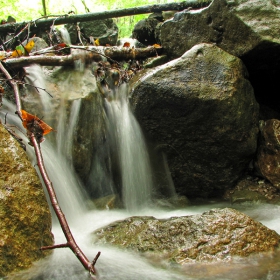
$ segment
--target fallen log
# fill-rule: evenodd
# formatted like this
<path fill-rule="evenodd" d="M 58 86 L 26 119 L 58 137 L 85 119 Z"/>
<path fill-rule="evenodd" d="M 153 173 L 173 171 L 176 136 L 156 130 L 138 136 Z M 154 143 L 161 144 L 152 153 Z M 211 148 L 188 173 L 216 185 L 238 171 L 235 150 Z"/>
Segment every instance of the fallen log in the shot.
<path fill-rule="evenodd" d="M 148 48 L 115 47 L 87 46 L 89 47 L 79 46 L 70 46 L 72 53 L 68 55 L 56 55 L 53 53 L 45 53 L 44 55 L 44 50 L 40 50 L 42 54 L 38 55 L 23 56 L 16 58 L 7 58 L 3 61 L 8 69 L 18 68 L 30 66 L 32 64 L 39 64 L 43 66 L 60 66 L 73 65 L 75 61 L 81 59 L 87 62 L 98 61 L 102 60 L 102 57 L 106 57 L 107 59 L 118 60 L 141 59 L 156 56 L 162 52 L 162 48 L 157 48 L 153 46 L 147 47 Z"/>
<path fill-rule="evenodd" d="M 131 8 L 122 9 L 100 12 L 93 13 L 89 13 L 77 15 L 68 14 L 54 17 L 40 19 L 29 22 L 12 23 L 0 25 L 0 33 L 15 32 L 15 31 L 24 28 L 27 24 L 31 24 L 29 30 L 33 31 L 32 28 L 48 28 L 53 25 L 60 25 L 70 23 L 84 22 L 88 21 L 120 17 L 151 13 L 164 11 L 175 10 L 179 11 L 192 7 L 190 8 L 196 9 L 208 6 L 213 0 L 191 0 L 189 1 L 177 2 L 173 3 L 150 5 L 142 6 Z"/>

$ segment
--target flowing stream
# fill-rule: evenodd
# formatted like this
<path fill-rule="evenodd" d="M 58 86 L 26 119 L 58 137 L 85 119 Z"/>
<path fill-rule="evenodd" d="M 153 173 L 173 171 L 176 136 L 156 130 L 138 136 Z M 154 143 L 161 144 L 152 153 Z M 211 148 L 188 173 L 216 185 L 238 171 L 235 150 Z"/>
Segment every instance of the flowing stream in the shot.
<path fill-rule="evenodd" d="M 147 215 L 159 218 L 197 214 L 216 207 L 234 207 L 280 233 L 280 206 L 263 204 L 245 204 L 237 206 L 223 204 L 209 203 L 208 205 L 190 206 L 184 209 L 162 209 L 152 204 L 154 188 L 153 173 L 145 141 L 139 125 L 130 110 L 127 100 L 126 89 L 122 87 L 121 91 L 116 92 L 113 100 L 105 102 L 105 110 L 107 115 L 108 137 L 117 150 L 121 173 L 122 195 L 125 209 L 119 210 L 107 210 L 87 209 L 85 201 L 89 199 L 83 190 L 83 186 L 74 172 L 72 158 L 69 154 L 72 143 L 72 136 L 80 108 L 80 100 L 73 101 L 68 120 L 61 102 L 60 114 L 56 137 L 56 143 L 52 144 L 47 140 L 41 144 L 45 164 L 51 180 L 56 190 L 59 202 L 68 220 L 73 234 L 77 242 L 88 258 L 92 260 L 98 251 L 102 251 L 96 266 L 101 280 L 165 280 L 202 279 L 206 280 L 227 279 L 251 280 L 255 279 L 266 280 L 280 279 L 280 253 L 268 256 L 258 256 L 247 258 L 239 258 L 223 264 L 192 264 L 182 267 L 171 265 L 161 260 L 148 261 L 138 254 L 110 246 L 95 245 L 92 241 L 91 232 L 114 221 L 126 218 L 132 215 Z M 47 280 L 79 280 L 90 279 L 87 272 L 69 249 L 55 249 L 50 256 L 40 261 L 36 262 L 32 268 L 10 276 L 6 279 Z M 0 112 L 2 123 L 6 112 L 12 112 L 8 118 L 9 123 L 20 127 L 21 125 L 14 114 L 15 108 L 5 99 L 4 104 Z M 56 244 L 65 243 L 65 238 L 54 217 L 53 230 Z M 174 189 L 170 175 L 167 180 L 170 195 L 174 195 Z M 34 165 L 35 161 L 31 147 L 27 144 L 28 152 Z M 167 161 L 164 155 L 162 157 L 164 168 L 169 172 Z M 31 68 L 29 73 L 31 81 L 34 72 Z M 27 139 L 23 136 L 25 144 Z"/>

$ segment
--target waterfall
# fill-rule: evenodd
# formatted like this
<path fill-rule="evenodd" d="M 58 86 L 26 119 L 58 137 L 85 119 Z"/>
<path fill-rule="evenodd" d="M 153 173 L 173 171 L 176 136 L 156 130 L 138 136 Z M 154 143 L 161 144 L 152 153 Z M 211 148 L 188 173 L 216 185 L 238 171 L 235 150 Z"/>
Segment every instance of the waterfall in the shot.
<path fill-rule="evenodd" d="M 45 75 L 41 66 L 36 64 L 33 65 L 25 68 L 25 71 L 26 75 L 25 79 L 27 83 L 33 85 L 32 91 L 39 95 L 39 99 L 41 102 L 41 106 L 42 104 L 45 114 L 46 112 L 47 115 L 51 108 L 51 100 L 49 94 L 46 90 L 46 86 Z"/>
<path fill-rule="evenodd" d="M 128 211 L 135 211 L 148 206 L 151 202 L 153 185 L 152 174 L 152 170 L 147 149 L 144 138 L 139 125 L 132 113 L 129 107 L 127 95 L 127 86 L 124 84 L 116 91 L 114 99 L 106 104 L 108 115 L 108 127 L 112 142 L 115 142 L 117 152 L 120 166 L 123 204 Z"/>
<path fill-rule="evenodd" d="M 101 279 L 106 280 L 156 279 L 173 280 L 194 280 L 275 279 L 279 279 L 279 272 L 273 273 L 280 265 L 280 254 L 276 252 L 274 257 L 267 258 L 263 257 L 242 258 L 228 263 L 204 263 L 192 263 L 183 267 L 168 264 L 156 259 L 148 260 L 135 253 L 108 245 L 102 245 L 92 244 L 91 233 L 95 230 L 112 222 L 129 217 L 132 213 L 136 215 L 147 215 L 165 219 L 170 217 L 197 214 L 216 207 L 230 207 L 226 204 L 216 204 L 193 206 L 182 209 L 164 209 L 148 207 L 154 191 L 152 171 L 145 141 L 138 123 L 130 110 L 127 98 L 127 90 L 124 84 L 118 91 L 112 93 L 112 99 L 108 100 L 104 99 L 105 106 L 104 111 L 107 121 L 106 143 L 95 156 L 95 163 L 98 168 L 101 179 L 113 183 L 109 167 L 105 172 L 103 168 L 106 160 L 109 165 L 113 164 L 110 158 L 109 148 L 115 152 L 115 156 L 119 164 L 123 200 L 126 209 L 118 210 L 91 210 L 85 209 L 85 201 L 89 198 L 80 190 L 84 187 L 78 179 L 72 166 L 72 157 L 71 153 L 72 139 L 79 115 L 81 115 L 81 101 L 77 99 L 73 100 L 67 114 L 65 110 L 65 101 L 61 102 L 57 117 L 59 120 L 58 125 L 53 128 L 57 129 L 55 142 L 51 141 L 50 135 L 46 136 L 46 141 L 41 144 L 42 152 L 47 171 L 57 194 L 59 203 L 70 224 L 71 230 L 79 246 L 91 261 L 99 250 L 102 253 L 97 262 L 96 267 Z M 88 273 L 70 249 L 55 249 L 51 255 L 37 262 L 29 269 L 12 274 L 6 279 L 59 280 L 65 279 L 74 280 L 84 280 L 89 279 Z M 266 225 L 280 233 L 279 218 L 280 207 L 276 205 L 268 205 L 258 204 L 251 207 L 249 205 L 239 206 L 240 210 L 249 214 Z M 1 121 L 4 123 L 6 112 L 10 112 L 7 116 L 7 124 L 22 128 L 18 115 L 13 114 L 16 110 L 14 105 L 4 99 L 0 114 Z M 167 192 L 171 197 L 175 195 L 166 157 L 162 154 L 163 164 L 167 174 L 168 187 Z M 52 229 L 57 244 L 66 242 L 58 223 L 54 224 Z M 20 131 L 13 127 L 26 144 L 28 153 L 34 166 L 36 166 L 33 148 L 27 144 L 29 140 Z"/>
<path fill-rule="evenodd" d="M 117 189 L 121 196 L 124 207 L 129 211 L 133 212 L 151 205 L 153 189 L 153 181 L 151 164 L 144 137 L 138 123 L 130 109 L 128 101 L 128 87 L 124 84 L 118 88 L 110 91 L 108 99 L 106 97 L 103 103 L 97 105 L 101 106 L 105 105 L 103 111 L 105 115 L 107 131 L 105 133 L 106 141 L 100 141 L 95 143 L 98 147 L 91 156 L 92 160 L 92 170 L 89 176 L 87 185 L 94 187 L 100 197 L 115 193 Z M 69 89 L 69 82 L 81 78 L 83 74 L 81 70 L 83 67 L 77 64 L 76 67 L 77 70 L 74 76 L 69 75 L 61 82 L 60 105 L 56 114 L 57 122 L 55 123 L 56 137 L 56 141 L 53 145 L 56 152 L 52 155 L 57 157 L 49 163 L 54 169 L 51 173 L 55 171 L 55 165 L 64 166 L 64 168 L 75 175 L 72 156 L 73 134 L 81 114 L 81 99 L 72 99 L 69 104 L 69 97 L 71 93 Z M 28 81 L 33 82 L 34 86 L 38 86 L 37 80 L 45 86 L 47 85 L 41 67 L 36 65 L 28 68 L 26 72 Z M 51 101 L 45 98 L 51 99 L 45 92 L 39 92 L 39 97 L 43 105 L 44 115 L 48 114 L 48 108 Z M 101 117 L 86 115 L 88 121 L 102 121 Z M 47 143 L 44 149 L 49 149 L 46 152 L 46 158 L 52 153 Z M 76 179 L 76 189 L 82 188 L 78 179 Z M 118 179 L 114 178 L 113 170 L 118 170 Z M 64 200 L 70 201 L 70 198 L 64 199 L 62 195 L 62 205 Z M 97 125 L 97 129 L 103 129 L 101 125 Z M 72 202 L 71 205 L 76 205 L 78 210 L 78 205 Z M 121 186 L 115 186 L 116 181 Z M 58 182 L 59 186 L 64 182 Z M 81 197 L 77 194 L 73 197 Z M 111 161 L 112 157 L 117 160 Z M 59 163 L 56 158 L 60 161 L 65 163 Z M 80 199 L 79 204 L 83 204 Z"/>

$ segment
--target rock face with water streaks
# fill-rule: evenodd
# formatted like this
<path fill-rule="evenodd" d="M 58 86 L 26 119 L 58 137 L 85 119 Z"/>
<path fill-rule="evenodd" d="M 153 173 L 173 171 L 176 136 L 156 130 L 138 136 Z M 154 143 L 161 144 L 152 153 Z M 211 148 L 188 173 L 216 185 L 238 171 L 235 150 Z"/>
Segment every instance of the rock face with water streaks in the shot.
<path fill-rule="evenodd" d="M 255 164 L 257 169 L 262 177 L 266 178 L 269 181 L 276 187 L 280 190 L 280 121 L 276 119 L 272 119 L 260 122 L 260 139 L 258 149 L 257 158 Z"/>
<path fill-rule="evenodd" d="M 47 255 L 47 253 L 41 251 L 39 247 L 53 244 L 53 237 L 51 231 L 51 216 L 45 195 L 42 186 L 35 170 L 29 161 L 25 153 L 19 145 L 0 124 L 0 278 L 13 271 L 29 267 L 35 261 Z"/>
<path fill-rule="evenodd" d="M 207 44 L 201 44 L 194 47 L 179 58 L 152 70 L 141 77 L 131 93 L 131 103 L 136 116 L 149 136 L 157 142 L 157 148 L 165 151 L 175 187 L 178 193 L 192 197 L 198 197 L 217 196 L 226 189 L 234 185 L 252 158 L 256 150 L 258 129 L 258 105 L 255 99 L 253 89 L 247 79 L 247 72 L 241 60 L 225 52 L 216 46 Z"/>
<path fill-rule="evenodd" d="M 255 253 L 273 251 L 279 246 L 280 236 L 274 231 L 267 228 L 260 223 L 255 221 L 248 216 L 233 209 L 227 208 L 223 209 L 214 209 L 200 215 L 177 217 L 173 217 L 169 219 L 160 220 L 153 217 L 131 217 L 124 220 L 115 222 L 105 227 L 94 232 L 96 242 L 113 244 L 125 248 L 144 253 L 147 257 L 156 257 L 180 264 L 184 264 L 192 262 L 219 261 L 229 260 L 233 256 L 248 256 Z"/>

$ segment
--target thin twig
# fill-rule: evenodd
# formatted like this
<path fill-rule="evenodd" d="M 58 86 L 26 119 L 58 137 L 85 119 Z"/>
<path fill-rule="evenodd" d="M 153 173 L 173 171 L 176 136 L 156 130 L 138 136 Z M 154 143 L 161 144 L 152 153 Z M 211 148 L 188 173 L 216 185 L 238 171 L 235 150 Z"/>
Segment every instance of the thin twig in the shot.
<path fill-rule="evenodd" d="M 16 112 L 22 121 L 21 108 L 21 103 L 19 91 L 17 83 L 14 80 L 9 73 L 5 68 L 1 62 L 0 60 L 0 67 L 1 71 L 2 71 L 9 81 L 11 85 L 13 88 L 15 96 L 16 106 L 17 110 Z"/>
<path fill-rule="evenodd" d="M 28 28 L 29 31 L 30 26 L 30 22 L 26 24 L 24 28 L 21 29 L 19 33 L 15 35 L 10 39 L 3 43 L 2 46 L 6 45 L 11 41 L 18 37 L 20 36 L 18 35 L 21 35 L 24 31 L 24 30 Z"/>
<path fill-rule="evenodd" d="M 55 212 L 67 241 L 67 247 L 69 247 L 80 261 L 85 268 L 89 271 L 91 275 L 95 275 L 96 271 L 93 264 L 89 261 L 77 244 L 72 234 L 64 214 L 58 203 L 58 201 L 52 183 L 49 178 L 47 172 L 45 168 L 41 151 L 40 147 L 35 136 L 32 132 L 30 135 L 30 140 L 34 148 L 37 160 L 38 167 L 41 175 L 44 182 L 50 198 L 52 206 Z M 54 244 L 54 249 L 56 246 Z"/>

